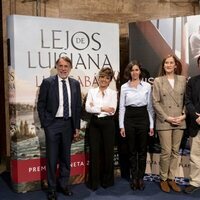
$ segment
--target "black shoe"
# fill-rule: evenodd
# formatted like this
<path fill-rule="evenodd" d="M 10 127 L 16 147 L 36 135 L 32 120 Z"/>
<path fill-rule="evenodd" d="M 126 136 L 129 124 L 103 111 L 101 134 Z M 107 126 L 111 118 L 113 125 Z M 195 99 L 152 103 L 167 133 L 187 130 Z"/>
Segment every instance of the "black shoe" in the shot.
<path fill-rule="evenodd" d="M 63 188 L 61 187 L 60 186 L 59 191 L 65 195 L 66 196 L 72 196 L 73 194 L 73 192 L 67 187 Z"/>
<path fill-rule="evenodd" d="M 196 187 L 192 185 L 188 185 L 190 186 L 187 186 L 184 190 L 185 193 L 190 194 L 191 194 L 200 189 L 200 187 Z"/>
<path fill-rule="evenodd" d="M 138 188 L 138 183 L 137 179 L 133 179 L 130 184 L 131 189 L 133 190 L 137 190 Z"/>
<path fill-rule="evenodd" d="M 139 179 L 138 182 L 138 189 L 140 190 L 144 190 L 145 187 L 143 179 Z"/>
<path fill-rule="evenodd" d="M 109 184 L 102 183 L 101 186 L 105 189 L 109 187 L 112 187 L 114 184 L 115 183 Z"/>
<path fill-rule="evenodd" d="M 94 186 L 90 185 L 92 184 L 86 183 L 87 188 L 88 188 L 93 191 L 96 191 L 98 188 L 98 186 Z"/>
<path fill-rule="evenodd" d="M 52 191 L 48 191 L 48 192 L 47 196 L 48 200 L 57 200 L 57 196 L 55 191 L 53 189 Z"/>

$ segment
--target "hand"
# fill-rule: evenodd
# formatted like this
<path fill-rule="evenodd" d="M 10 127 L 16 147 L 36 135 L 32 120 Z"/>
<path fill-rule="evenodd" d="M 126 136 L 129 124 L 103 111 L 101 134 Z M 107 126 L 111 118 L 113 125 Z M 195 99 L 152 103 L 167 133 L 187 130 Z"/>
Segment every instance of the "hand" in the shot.
<path fill-rule="evenodd" d="M 120 133 L 122 137 L 126 137 L 125 130 L 126 129 L 122 128 L 120 129 Z"/>
<path fill-rule="evenodd" d="M 179 126 L 184 119 L 185 121 L 186 116 L 185 113 L 184 115 L 179 116 L 175 118 L 177 124 L 178 122 Z"/>
<path fill-rule="evenodd" d="M 105 107 L 107 106 L 103 107 L 102 106 L 101 111 L 106 112 L 110 114 L 113 114 L 115 111 L 116 110 L 112 107 Z"/>
<path fill-rule="evenodd" d="M 149 136 L 153 136 L 154 134 L 154 130 L 155 129 L 151 128 L 150 127 Z"/>
<path fill-rule="evenodd" d="M 178 126 L 179 124 L 180 126 L 181 120 L 182 122 L 181 117 L 173 117 L 169 116 L 166 121 L 172 124 L 173 125 Z"/>
<path fill-rule="evenodd" d="M 74 138 L 75 138 L 79 137 L 80 133 L 80 130 L 79 129 L 75 129 Z"/>
<path fill-rule="evenodd" d="M 176 123 L 176 121 L 174 117 L 169 116 L 166 120 L 168 122 L 172 124 Z"/>
<path fill-rule="evenodd" d="M 199 117 L 196 119 L 197 124 L 200 125 L 200 114 L 198 113 L 195 114 Z"/>

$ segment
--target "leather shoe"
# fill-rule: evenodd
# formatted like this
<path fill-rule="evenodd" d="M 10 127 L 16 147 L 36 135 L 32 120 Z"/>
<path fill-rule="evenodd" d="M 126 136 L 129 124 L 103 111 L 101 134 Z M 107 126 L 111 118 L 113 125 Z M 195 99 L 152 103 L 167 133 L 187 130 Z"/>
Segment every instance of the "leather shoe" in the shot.
<path fill-rule="evenodd" d="M 162 191 L 168 193 L 170 192 L 170 188 L 168 184 L 168 181 L 165 181 L 161 180 L 160 182 L 160 186 Z"/>
<path fill-rule="evenodd" d="M 181 188 L 178 186 L 174 180 L 168 180 L 168 185 L 176 192 L 181 192 Z"/>
<path fill-rule="evenodd" d="M 139 179 L 138 182 L 138 189 L 140 190 L 144 190 L 145 187 L 143 179 Z"/>
<path fill-rule="evenodd" d="M 62 188 L 63 187 L 59 188 L 61 193 L 62 193 L 66 196 L 72 196 L 73 194 L 73 193 L 68 187 Z"/>
<path fill-rule="evenodd" d="M 133 190 L 137 190 L 138 188 L 138 183 L 137 179 L 133 179 L 131 183 L 130 184 L 131 189 Z"/>
<path fill-rule="evenodd" d="M 184 192 L 187 194 L 191 194 L 198 190 L 200 190 L 200 187 L 196 187 L 192 185 L 187 186 L 184 190 Z"/>
<path fill-rule="evenodd" d="M 57 200 L 57 196 L 55 191 L 53 190 L 51 191 L 49 191 L 47 195 L 48 200 Z"/>

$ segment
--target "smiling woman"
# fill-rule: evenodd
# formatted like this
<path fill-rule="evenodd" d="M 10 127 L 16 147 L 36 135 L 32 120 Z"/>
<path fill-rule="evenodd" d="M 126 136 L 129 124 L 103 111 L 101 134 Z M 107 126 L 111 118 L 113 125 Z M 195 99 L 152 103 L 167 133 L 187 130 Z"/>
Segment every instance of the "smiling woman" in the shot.
<path fill-rule="evenodd" d="M 86 111 L 93 114 L 92 115 L 89 127 L 89 137 L 90 157 L 89 174 L 88 187 L 93 190 L 96 190 L 100 185 L 104 188 L 111 187 L 114 183 L 114 168 L 113 164 L 114 152 L 115 128 L 114 118 L 113 116 L 115 113 L 117 105 L 117 92 L 109 88 L 109 85 L 114 75 L 113 70 L 107 67 L 101 69 L 99 73 L 99 79 L 98 77 L 99 87 L 97 88 L 93 88 L 89 90 L 86 101 Z"/>
<path fill-rule="evenodd" d="M 184 98 L 186 82 L 186 77 L 179 75 L 182 69 L 180 61 L 173 55 L 169 55 L 163 59 L 160 72 L 161 76 L 155 78 L 153 86 L 153 91 L 152 95 L 153 99 L 153 105 L 156 115 L 156 129 L 158 132 L 159 137 L 161 146 L 160 165 L 160 186 L 162 191 L 166 192 L 170 192 L 170 188 L 176 192 L 180 192 L 181 188 L 176 184 L 175 179 L 175 172 L 177 169 L 178 165 L 179 149 L 184 130 L 186 127 L 185 119 L 186 117 L 185 113 Z"/>
<path fill-rule="evenodd" d="M 131 177 L 130 186 L 132 190 L 144 190 L 144 183 L 143 179 L 145 172 L 146 167 L 147 149 L 147 142 L 148 134 L 153 137 L 153 114 L 154 116 L 151 100 L 151 85 L 148 83 L 143 81 L 142 79 L 141 64 L 136 60 L 134 60 L 129 63 L 125 69 L 124 76 L 128 81 L 121 86 L 120 98 L 119 115 L 119 122 L 120 132 L 121 136 L 127 139 L 128 146 L 129 152 L 129 156 Z"/>

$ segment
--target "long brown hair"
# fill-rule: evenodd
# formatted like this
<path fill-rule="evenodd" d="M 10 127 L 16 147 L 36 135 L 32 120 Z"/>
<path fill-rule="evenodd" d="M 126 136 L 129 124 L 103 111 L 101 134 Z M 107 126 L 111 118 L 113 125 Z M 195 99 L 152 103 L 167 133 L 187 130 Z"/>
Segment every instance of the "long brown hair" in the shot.
<path fill-rule="evenodd" d="M 167 59 L 171 57 L 173 58 L 176 66 L 176 69 L 174 71 L 175 74 L 180 75 L 181 75 L 182 69 L 182 65 L 180 61 L 176 56 L 172 55 L 169 55 L 163 59 L 162 62 L 160 69 L 159 76 L 163 76 L 166 75 L 165 68 L 164 70 L 164 66 L 166 59 Z"/>

